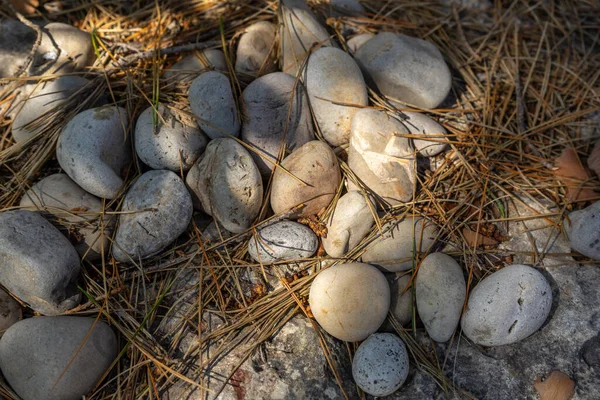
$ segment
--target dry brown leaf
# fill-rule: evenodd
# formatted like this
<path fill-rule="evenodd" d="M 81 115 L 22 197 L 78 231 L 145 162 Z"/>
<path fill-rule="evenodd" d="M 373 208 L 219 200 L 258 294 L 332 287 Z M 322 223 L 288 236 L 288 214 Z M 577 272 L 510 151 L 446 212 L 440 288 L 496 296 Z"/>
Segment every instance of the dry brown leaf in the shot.
<path fill-rule="evenodd" d="M 591 177 L 590 173 L 581 163 L 576 151 L 571 147 L 567 147 L 555 161 L 556 168 L 555 173 L 556 177 L 567 187 L 567 199 L 572 202 L 577 201 L 581 201 L 591 199 L 599 195 L 593 190 L 585 187 L 586 183 Z"/>
<path fill-rule="evenodd" d="M 499 242 L 493 238 L 488 237 L 481 233 L 477 233 L 477 232 L 468 227 L 464 227 L 462 231 L 465 240 L 470 247 L 489 246 L 497 245 Z"/>
<path fill-rule="evenodd" d="M 534 383 L 534 387 L 539 394 L 540 400 L 568 400 L 573 396 L 575 384 L 574 381 L 569 378 L 569 376 L 558 370 L 554 370 L 550 374 L 544 381 L 538 377 Z"/>
<path fill-rule="evenodd" d="M 595 145 L 588 159 L 587 163 L 589 168 L 596 173 L 596 175 L 600 176 L 600 141 L 598 141 Z"/>

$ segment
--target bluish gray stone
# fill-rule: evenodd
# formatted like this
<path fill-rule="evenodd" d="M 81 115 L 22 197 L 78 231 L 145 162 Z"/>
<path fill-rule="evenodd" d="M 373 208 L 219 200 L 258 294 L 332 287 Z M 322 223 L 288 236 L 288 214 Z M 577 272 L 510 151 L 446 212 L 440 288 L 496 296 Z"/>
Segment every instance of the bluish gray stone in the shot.
<path fill-rule="evenodd" d="M 317 250 L 319 243 L 318 239 L 312 230 L 307 226 L 291 221 L 280 221 L 257 230 L 257 235 L 250 238 L 248 245 L 248 252 L 253 259 L 257 262 L 267 265 L 283 260 L 293 260 L 311 257 Z"/>

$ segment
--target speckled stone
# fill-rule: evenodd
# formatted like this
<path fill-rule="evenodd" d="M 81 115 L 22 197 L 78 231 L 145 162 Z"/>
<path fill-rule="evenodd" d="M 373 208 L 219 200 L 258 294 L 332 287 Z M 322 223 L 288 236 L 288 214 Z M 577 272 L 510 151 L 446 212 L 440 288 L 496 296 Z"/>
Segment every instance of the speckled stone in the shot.
<path fill-rule="evenodd" d="M 124 182 L 121 176 L 121 171 L 131 162 L 132 156 L 129 138 L 123 129 L 128 127 L 127 113 L 124 108 L 112 106 L 106 106 L 86 110 L 76 115 L 64 128 L 59 137 L 57 147 L 57 160 L 67 175 L 86 191 L 99 197 L 111 199 L 117 196 Z"/>
<path fill-rule="evenodd" d="M 173 80 L 173 78 L 182 79 L 193 79 L 202 73 L 211 70 L 215 70 L 223 72 L 227 72 L 227 65 L 224 53 L 220 50 L 212 49 L 208 49 L 201 52 L 190 54 L 174 64 L 164 72 L 163 77 L 166 79 Z"/>
<path fill-rule="evenodd" d="M 372 335 L 360 345 L 355 354 L 352 365 L 352 371 L 353 377 L 356 383 L 361 389 L 367 393 L 378 397 L 390 395 L 400 388 L 403 384 L 408 376 L 409 370 L 409 361 L 406 347 L 402 340 L 396 335 L 389 333 L 377 333 Z"/>
<path fill-rule="evenodd" d="M 467 307 L 461 321 L 462 332 L 475 343 L 484 346 L 499 346 L 517 342 L 535 333 L 545 322 L 550 312 L 552 303 L 552 290 L 547 280 L 540 272 L 528 266 L 515 264 L 504 268 L 487 277 L 476 286 L 469 296 Z"/>
<path fill-rule="evenodd" d="M 355 248 L 370 230 L 374 223 L 373 213 L 375 212 L 375 205 L 368 206 L 370 201 L 359 191 L 351 191 L 342 196 L 338 200 L 332 217 L 327 224 L 327 236 L 322 239 L 323 246 L 328 255 L 332 257 L 341 257 L 347 252 Z"/>
<path fill-rule="evenodd" d="M 4 290 L 0 290 L 0 332 L 4 331 L 17 322 L 22 319 L 22 309 L 19 303 L 13 298 Z"/>
<path fill-rule="evenodd" d="M 373 264 L 389 272 L 396 272 L 405 271 L 413 268 L 413 247 L 419 252 L 426 252 L 434 243 L 437 236 L 437 228 L 434 224 L 419 217 L 415 218 L 413 223 L 413 217 L 409 217 L 392 227 L 396 222 L 390 222 L 382 227 L 384 234 L 373 241 L 367 248 L 362 256 L 362 261 Z"/>
<path fill-rule="evenodd" d="M 236 137 L 239 135 L 240 123 L 234 97 L 229 79 L 226 75 L 215 71 L 209 71 L 202 74 L 193 80 L 189 90 L 189 98 L 190 106 L 197 119 L 200 127 L 211 139 L 227 137 L 227 135 Z"/>
<path fill-rule="evenodd" d="M 276 71 L 277 67 L 275 60 L 276 47 L 275 45 L 276 29 L 274 25 L 267 21 L 260 21 L 249 26 L 242 35 L 238 44 L 236 55 L 235 69 L 236 73 L 249 75 L 255 77 Z"/>
<path fill-rule="evenodd" d="M 68 316 L 28 318 L 17 323 L 7 330 L 0 341 L 0 367 L 4 376 L 12 388 L 24 400 L 78 400 L 92 390 L 117 356 L 117 340 L 113 331 L 106 323 L 90 318 Z"/>
<path fill-rule="evenodd" d="M 309 302 L 311 311 L 322 328 L 335 337 L 341 340 L 354 342 L 363 340 L 378 330 L 386 318 L 390 304 L 390 290 L 389 285 L 384 275 L 371 265 L 360 263 L 337 264 L 320 272 L 312 283 L 309 296 Z"/>
<path fill-rule="evenodd" d="M 208 214 L 212 216 L 227 230 L 238 234 L 249 228 L 259 213 L 263 198 L 263 188 L 261 176 L 259 171 L 247 150 L 233 139 L 225 138 L 212 140 L 201 157 L 189 172 L 186 178 L 186 182 L 194 196 L 195 208 L 201 208 Z"/>
<path fill-rule="evenodd" d="M 319 43 L 325 46 L 331 46 L 333 45 L 329 38 L 330 36 L 326 29 L 309 7 L 304 0 L 282 0 L 280 6 L 281 10 L 279 23 L 280 53 L 282 56 L 282 71 L 296 77 L 309 51 L 315 43 Z"/>
<path fill-rule="evenodd" d="M 12 125 L 12 134 L 15 142 L 19 143 L 31 137 L 41 130 L 40 124 L 44 120 L 44 116 L 56 109 L 60 108 L 70 96 L 74 94 L 89 82 L 87 79 L 77 76 L 62 76 L 54 80 L 46 83 L 41 83 L 33 91 L 18 110 Z"/>
<path fill-rule="evenodd" d="M 366 106 L 368 102 L 367 88 L 360 69 L 352 57 L 340 49 L 329 47 L 323 47 L 313 52 L 309 59 L 305 74 L 303 76 L 314 115 L 323 136 L 332 146 L 340 146 L 348 143 L 351 130 L 352 120 L 359 109 L 355 106 Z"/>
<path fill-rule="evenodd" d="M 441 253 L 431 253 L 421 262 L 416 279 L 416 302 L 419 315 L 430 337 L 436 342 L 446 342 L 451 338 L 459 322 L 466 295 L 466 285 L 462 270 L 458 263 L 448 255 Z"/>
<path fill-rule="evenodd" d="M 410 134 L 422 136 L 426 138 L 429 136 L 431 140 L 423 139 L 412 139 L 413 145 L 421 156 L 428 157 L 436 156 L 445 150 L 448 146 L 447 139 L 441 136 L 447 135 L 446 129 L 433 119 L 422 113 L 409 112 L 403 111 L 402 113 L 408 118 L 402 121 L 403 125 L 407 128 Z"/>
<path fill-rule="evenodd" d="M 92 261 L 100 259 L 102 253 L 108 250 L 110 243 L 108 238 L 111 237 L 116 217 L 107 215 L 102 215 L 104 208 L 100 199 L 86 192 L 74 182 L 65 174 L 52 174 L 38 182 L 27 191 L 20 201 L 20 206 L 33 210 L 43 210 L 55 216 L 72 234 L 70 238 L 80 256 Z"/>
<path fill-rule="evenodd" d="M 135 146 L 137 154 L 143 162 L 153 169 L 167 169 L 175 172 L 188 171 L 205 149 L 207 140 L 197 126 L 190 126 L 181 122 L 174 113 L 161 104 L 158 108 L 160 116 L 156 115 L 157 121 L 156 127 L 153 118 L 154 107 L 150 106 L 138 118 L 135 130 Z"/>
<path fill-rule="evenodd" d="M 80 269 L 80 261 L 76 251 L 69 241 L 52 225 L 37 213 L 23 210 L 1 212 L 0 215 L 0 278 L 0 282 L 4 287 L 34 310 L 46 315 L 56 315 L 76 306 L 79 302 L 81 294 L 77 288 L 77 280 Z"/>
<path fill-rule="evenodd" d="M 172 171 L 162 170 L 153 170 L 145 173 L 132 185 L 126 195 L 121 209 L 124 213 L 120 214 L 118 227 L 113 248 L 113 255 L 117 261 L 128 262 L 131 258 L 135 262 L 153 256 L 161 251 L 183 233 L 191 220 L 193 209 L 191 197 L 182 179 Z"/>
<path fill-rule="evenodd" d="M 435 45 L 424 40 L 400 34 L 382 32 L 361 46 L 355 55 L 357 62 L 384 95 L 423 108 L 435 108 L 445 99 L 451 89 L 452 77 L 442 55 Z"/>
<path fill-rule="evenodd" d="M 600 201 L 598 201 L 584 209 L 571 212 L 565 221 L 564 226 L 572 249 L 586 256 L 596 260 L 600 260 Z"/>
<path fill-rule="evenodd" d="M 304 204 L 303 208 L 295 212 L 295 217 L 315 214 L 329 205 L 338 189 L 341 179 L 341 173 L 337 159 L 332 149 L 324 142 L 316 140 L 307 143 L 295 150 L 292 154 L 285 158 L 281 164 L 291 175 L 277 168 L 274 173 L 272 184 L 270 201 L 273 211 L 277 214 L 286 212 L 299 205 Z M 297 181 L 294 177 L 299 178 L 302 182 Z"/>
<path fill-rule="evenodd" d="M 286 150 L 291 151 L 314 139 L 312 119 L 304 86 L 289 75 L 278 71 L 261 77 L 252 82 L 243 92 L 243 103 L 245 120 L 242 126 L 241 136 L 242 140 L 260 150 L 268 158 L 264 158 L 256 152 L 249 152 L 263 176 L 268 176 L 272 171 L 282 143 L 286 145 Z"/>
<path fill-rule="evenodd" d="M 307 226 L 291 221 L 282 221 L 272 224 L 258 230 L 257 234 L 250 238 L 248 245 L 248 252 L 255 261 L 267 265 L 272 264 L 278 261 L 287 260 L 296 260 L 311 257 L 317 250 L 319 244 L 318 239 L 312 230 Z"/>

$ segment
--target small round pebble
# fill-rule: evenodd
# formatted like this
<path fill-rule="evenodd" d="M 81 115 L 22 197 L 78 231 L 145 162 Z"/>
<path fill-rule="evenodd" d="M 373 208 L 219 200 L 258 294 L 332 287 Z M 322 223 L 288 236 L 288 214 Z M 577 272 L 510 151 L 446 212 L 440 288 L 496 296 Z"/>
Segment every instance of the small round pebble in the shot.
<path fill-rule="evenodd" d="M 17 322 L 22 319 L 22 309 L 19 303 L 5 291 L 0 289 L 0 333 L 6 330 Z"/>
<path fill-rule="evenodd" d="M 242 126 L 241 136 L 242 140 L 258 149 L 265 157 L 261 156 L 258 152 L 250 152 L 258 168 L 265 177 L 271 174 L 281 146 L 286 144 L 286 150 L 291 151 L 314 139 L 312 120 L 307 97 L 304 86 L 290 75 L 280 72 L 275 72 L 261 77 L 252 82 L 243 92 L 243 103 L 245 120 Z"/>
<path fill-rule="evenodd" d="M 238 45 L 236 54 L 235 71 L 241 74 L 246 74 L 255 77 L 277 70 L 277 66 L 275 62 L 275 43 L 276 29 L 274 25 L 267 21 L 260 21 L 249 26 L 241 37 Z"/>
<path fill-rule="evenodd" d="M 166 79 L 172 79 L 176 77 L 178 79 L 193 79 L 202 73 L 212 69 L 223 72 L 227 72 L 227 65 L 224 53 L 220 50 L 212 49 L 208 49 L 201 52 L 197 52 L 186 56 L 166 70 L 162 76 Z"/>
<path fill-rule="evenodd" d="M 431 253 L 421 262 L 416 279 L 416 302 L 419 315 L 430 337 L 437 342 L 446 342 L 451 338 L 459 322 L 466 294 L 466 285 L 462 270 L 458 263 L 448 255 L 441 253 Z"/>
<path fill-rule="evenodd" d="M 189 90 L 189 100 L 191 109 L 197 118 L 200 127 L 211 139 L 228 137 L 228 135 L 235 137 L 239 136 L 240 124 L 236 104 L 229 79 L 226 75 L 215 71 L 209 71 L 202 74 L 193 80 Z"/>
<path fill-rule="evenodd" d="M 324 142 L 316 140 L 307 143 L 300 147 L 282 161 L 281 165 L 287 172 L 278 167 L 274 173 L 270 197 L 271 207 L 276 214 L 286 212 L 299 205 L 304 204 L 303 208 L 295 212 L 295 216 L 309 216 L 317 213 L 330 204 L 338 189 L 341 179 L 341 171 L 336 157 L 332 149 Z"/>
<path fill-rule="evenodd" d="M 186 182 L 194 196 L 195 208 L 200 208 L 213 217 L 227 230 L 238 234 L 249 228 L 259 212 L 263 199 L 263 185 L 259 171 L 247 150 L 235 140 L 227 138 L 211 140 L 204 153 L 188 173 Z"/>
<path fill-rule="evenodd" d="M 124 199 L 118 227 L 113 248 L 113 255 L 117 261 L 126 262 L 132 261 L 137 262 L 141 259 L 150 257 L 160 252 L 184 232 L 191 220 L 193 209 L 191 197 L 182 179 L 172 171 L 162 170 L 153 170 L 145 173 L 131 186 Z"/>
<path fill-rule="evenodd" d="M 313 281 L 309 295 L 309 304 L 314 317 L 323 329 L 333 336 L 341 340 L 352 342 L 360 341 L 377 331 L 386 318 L 390 305 L 390 288 L 385 276 L 374 267 L 368 264 L 358 263 L 337 264 L 320 272 Z"/>
<path fill-rule="evenodd" d="M 124 182 L 121 176 L 121 172 L 131 161 L 132 157 L 129 139 L 123 128 L 127 129 L 127 113 L 124 108 L 112 106 L 103 106 L 81 112 L 68 122 L 59 136 L 56 153 L 59 164 L 70 178 L 86 191 L 98 197 L 111 199 L 117 196 Z"/>
<path fill-rule="evenodd" d="M 431 140 L 423 139 L 412 139 L 415 148 L 423 157 L 430 157 L 438 155 L 446 149 L 448 145 L 446 142 L 448 140 L 441 136 L 447 135 L 446 129 L 437 122 L 428 116 L 422 113 L 409 112 L 403 111 L 403 114 L 408 118 L 402 121 L 403 125 L 407 128 L 410 134 L 422 136 L 426 138 L 429 136 Z"/>
<path fill-rule="evenodd" d="M 386 233 L 374 240 L 367 248 L 362 256 L 362 261 L 373 264 L 389 272 L 399 272 L 408 270 L 413 268 L 414 248 L 419 252 L 426 252 L 434 243 L 437 236 L 437 227 L 432 223 L 419 217 L 416 218 L 409 217 L 394 226 L 395 222 L 391 222 L 382 226 L 382 231 Z"/>
<path fill-rule="evenodd" d="M 167 169 L 175 172 L 188 171 L 204 150 L 208 141 L 197 127 L 184 124 L 177 118 L 176 114 L 163 105 L 159 105 L 158 110 L 159 115 L 154 113 L 154 107 L 147 108 L 138 118 L 135 130 L 135 146 L 137 154 L 143 162 L 153 169 Z M 156 115 L 156 126 L 154 120 L 152 115 Z"/>
<path fill-rule="evenodd" d="M 600 260 L 600 200 L 581 210 L 574 211 L 570 213 L 565 221 L 565 230 L 570 241 L 571 248 L 588 257 L 596 260 Z"/>
<path fill-rule="evenodd" d="M 407 378 L 409 371 L 409 359 L 405 344 L 398 336 L 390 333 L 376 333 L 372 335 L 361 344 L 355 353 L 352 365 L 352 375 L 357 385 L 365 392 L 371 395 L 379 397 L 390 395 L 400 388 Z"/>
<path fill-rule="evenodd" d="M 117 356 L 117 339 L 111 328 L 105 323 L 91 318 L 68 316 L 58 316 L 56 317 L 36 317 L 23 320 L 15 324 L 5 332 L 0 341 L 0 369 L 13 390 L 24 400 L 79 400 L 92 390 Z"/>
<path fill-rule="evenodd" d="M 368 102 L 367 88 L 360 69 L 352 57 L 340 49 L 329 47 L 323 47 L 313 52 L 309 58 L 304 79 L 313 112 L 323 137 L 333 146 L 340 146 L 348 143 L 351 130 L 352 119 L 359 109 L 355 106 L 366 106 Z"/>
<path fill-rule="evenodd" d="M 385 32 L 381 32 L 359 48 L 355 55 L 357 61 L 383 94 L 415 106 L 430 109 L 439 106 L 451 90 L 452 78 L 450 71 L 442 55 L 436 46 L 424 40 L 400 34 Z"/>
<path fill-rule="evenodd" d="M 374 223 L 374 218 L 373 216 L 375 208 L 373 205 L 369 206 L 370 200 L 359 191 L 350 191 L 338 199 L 332 218 L 327 223 L 327 236 L 322 239 L 323 246 L 328 255 L 332 257 L 341 257 L 347 252 L 355 248 L 370 230 Z"/>
<path fill-rule="evenodd" d="M 466 310 L 462 317 L 461 324 L 463 333 L 475 343 L 484 346 L 497 346 L 515 343 L 535 333 L 545 322 L 551 310 L 552 302 L 552 290 L 546 278 L 534 268 L 524 265 L 515 264 L 505 267 L 489 276 L 479 283 L 470 294 Z"/>
<path fill-rule="evenodd" d="M 44 122 L 44 117 L 61 106 L 70 96 L 74 94 L 89 82 L 87 79 L 77 76 L 62 76 L 52 81 L 44 83 L 40 83 L 25 101 L 23 105 L 19 110 L 12 124 L 12 133 L 14 140 L 18 143 L 24 141 L 32 136 L 40 130 L 41 126 L 37 124 Z"/>
<path fill-rule="evenodd" d="M 282 221 L 267 226 L 258 230 L 257 235 L 250 238 L 248 245 L 248 251 L 250 255 L 256 262 L 268 265 L 283 260 L 296 260 L 310 257 L 316 252 L 319 245 L 318 238 L 310 228 L 304 225 L 290 221 Z"/>

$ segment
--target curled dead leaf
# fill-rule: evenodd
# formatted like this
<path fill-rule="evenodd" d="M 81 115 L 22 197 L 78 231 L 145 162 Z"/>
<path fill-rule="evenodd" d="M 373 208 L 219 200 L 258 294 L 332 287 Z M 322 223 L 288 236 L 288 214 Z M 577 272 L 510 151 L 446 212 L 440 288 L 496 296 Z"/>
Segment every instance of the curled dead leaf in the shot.
<path fill-rule="evenodd" d="M 534 387 L 539 394 L 540 400 L 568 400 L 574 395 L 575 382 L 569 378 L 569 376 L 558 370 L 553 370 L 546 379 L 542 381 L 542 380 L 539 376 L 534 383 Z"/>
<path fill-rule="evenodd" d="M 567 188 L 567 199 L 571 202 L 588 200 L 599 196 L 600 195 L 590 188 L 587 182 L 591 177 L 590 173 L 581 163 L 576 151 L 571 147 L 567 147 L 555 161 L 556 170 L 554 171 L 556 176 Z"/>

